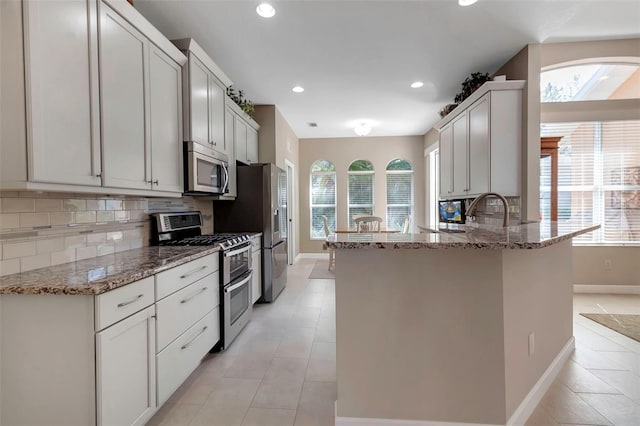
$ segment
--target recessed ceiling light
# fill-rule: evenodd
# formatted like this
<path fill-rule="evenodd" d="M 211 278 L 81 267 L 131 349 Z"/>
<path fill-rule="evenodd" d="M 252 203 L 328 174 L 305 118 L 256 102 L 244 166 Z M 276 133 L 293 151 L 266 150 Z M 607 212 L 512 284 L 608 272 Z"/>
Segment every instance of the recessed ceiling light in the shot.
<path fill-rule="evenodd" d="M 600 77 L 599 78 L 598 80 L 602 81 L 608 79 L 609 77 L 608 75 L 604 75 Z"/>
<path fill-rule="evenodd" d="M 458 0 L 459 5 L 462 6 L 469 6 L 477 2 L 477 0 Z"/>
<path fill-rule="evenodd" d="M 410 86 L 413 88 L 419 88 L 423 86 L 424 84 L 424 83 L 420 81 L 415 81 L 417 82 L 413 82 Z"/>
<path fill-rule="evenodd" d="M 359 123 L 354 129 L 355 134 L 359 136 L 366 136 L 370 133 L 372 129 L 370 125 L 366 123 Z"/>
<path fill-rule="evenodd" d="M 269 18 L 274 16 L 276 12 L 274 7 L 271 4 L 267 3 L 262 3 L 257 6 L 256 11 L 258 15 L 265 18 Z"/>
<path fill-rule="evenodd" d="M 305 89 L 303 87 L 299 86 L 296 86 L 292 88 L 292 91 L 296 93 L 300 93 L 304 92 Z"/>

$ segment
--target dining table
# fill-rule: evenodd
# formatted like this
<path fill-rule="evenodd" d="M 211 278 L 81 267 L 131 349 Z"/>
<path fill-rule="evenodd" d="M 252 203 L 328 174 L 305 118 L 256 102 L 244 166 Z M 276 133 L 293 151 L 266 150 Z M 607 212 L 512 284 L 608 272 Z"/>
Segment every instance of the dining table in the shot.
<path fill-rule="evenodd" d="M 333 232 L 338 234 L 351 233 L 358 233 L 358 230 L 355 228 L 338 228 L 333 231 Z M 397 233 L 401 231 L 399 230 L 387 229 L 381 229 L 380 231 L 370 232 L 362 232 L 365 233 Z"/>

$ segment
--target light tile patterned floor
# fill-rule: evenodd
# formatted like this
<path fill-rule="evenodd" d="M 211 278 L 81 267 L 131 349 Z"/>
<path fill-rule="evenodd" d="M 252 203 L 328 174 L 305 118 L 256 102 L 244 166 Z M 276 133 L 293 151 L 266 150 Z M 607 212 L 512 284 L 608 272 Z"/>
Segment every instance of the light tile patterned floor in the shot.
<path fill-rule="evenodd" d="M 220 354 L 210 355 L 147 424 L 155 426 L 179 426 L 196 425 L 221 426 L 334 426 L 334 403 L 336 399 L 335 346 L 335 293 L 333 280 L 307 279 L 316 260 L 304 259 L 289 268 L 287 288 L 274 304 L 255 304 L 253 320 L 228 350 Z M 576 314 L 583 312 L 640 313 L 640 296 L 576 295 L 574 299 L 574 334 L 576 338 L 576 351 L 527 423 L 528 426 L 554 426 L 564 424 L 604 425 L 627 425 L 640 426 L 640 344 Z"/>

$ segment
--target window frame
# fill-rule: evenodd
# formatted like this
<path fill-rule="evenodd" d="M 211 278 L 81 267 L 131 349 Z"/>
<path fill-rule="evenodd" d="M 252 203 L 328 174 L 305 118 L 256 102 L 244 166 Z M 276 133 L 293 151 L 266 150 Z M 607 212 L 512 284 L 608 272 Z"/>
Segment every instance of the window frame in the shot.
<path fill-rule="evenodd" d="M 349 228 L 356 227 L 350 210 L 353 208 L 364 208 L 371 207 L 371 215 L 374 215 L 375 209 L 375 169 L 371 161 L 362 159 L 357 159 L 352 161 L 347 169 L 347 223 Z M 371 204 L 356 204 L 351 202 L 351 179 L 349 178 L 353 175 L 371 175 Z M 365 161 L 370 164 L 372 170 L 360 171 L 354 171 L 350 170 L 353 164 L 358 161 Z"/>

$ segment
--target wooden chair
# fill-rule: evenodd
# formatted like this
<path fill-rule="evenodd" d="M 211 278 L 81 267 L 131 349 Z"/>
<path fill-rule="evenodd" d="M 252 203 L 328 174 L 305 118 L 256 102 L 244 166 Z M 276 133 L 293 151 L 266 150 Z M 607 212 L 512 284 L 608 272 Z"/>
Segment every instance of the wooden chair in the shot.
<path fill-rule="evenodd" d="M 375 216 L 361 216 L 354 219 L 356 227 L 358 233 L 379 233 L 381 230 L 382 218 Z"/>
<path fill-rule="evenodd" d="M 329 254 L 329 265 L 328 270 L 331 270 L 332 266 L 336 265 L 335 264 L 335 249 L 330 247 L 328 248 Z M 331 233 L 328 223 L 328 218 L 322 214 L 321 218 L 323 222 L 323 227 L 325 235 L 325 237 L 328 237 Z"/>
<path fill-rule="evenodd" d="M 410 215 L 407 215 L 405 218 L 401 232 L 402 233 L 407 234 L 405 233 L 409 233 L 410 225 Z"/>

